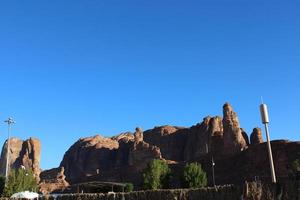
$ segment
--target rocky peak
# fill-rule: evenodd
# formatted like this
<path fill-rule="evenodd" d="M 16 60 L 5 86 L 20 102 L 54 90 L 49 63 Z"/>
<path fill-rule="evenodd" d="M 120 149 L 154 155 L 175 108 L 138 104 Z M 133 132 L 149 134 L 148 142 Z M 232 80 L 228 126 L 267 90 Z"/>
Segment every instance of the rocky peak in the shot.
<path fill-rule="evenodd" d="M 134 142 L 137 143 L 144 141 L 143 140 L 143 132 L 141 128 L 137 127 L 135 130 L 134 137 Z"/>
<path fill-rule="evenodd" d="M 187 160 L 191 160 L 198 159 L 206 155 L 211 151 L 215 152 L 217 151 L 221 151 L 223 145 L 220 145 L 220 139 L 222 142 L 223 136 L 223 129 L 222 120 L 219 116 L 214 117 L 208 116 L 203 119 L 202 123 L 198 124 L 195 126 L 191 127 L 191 128 L 188 135 L 187 136 L 187 141 L 185 146 L 184 159 Z"/>
<path fill-rule="evenodd" d="M 9 140 L 10 146 L 9 144 L 10 148 L 9 163 L 10 169 L 15 169 L 19 168 L 23 166 L 27 169 L 32 169 L 33 172 L 38 181 L 39 177 L 40 171 L 40 161 L 41 145 L 39 140 L 34 138 L 30 138 L 24 141 L 18 138 L 14 137 L 13 137 Z M 6 141 L 3 146 L 1 154 L 0 165 L 0 173 L 5 174 L 6 167 L 7 151 L 7 141 Z"/>
<path fill-rule="evenodd" d="M 97 148 L 104 148 L 113 149 L 118 148 L 118 142 L 110 138 L 107 138 L 100 135 L 95 135 L 95 136 L 78 139 L 80 140 L 77 142 L 81 144 L 81 146 L 88 147 L 95 146 Z"/>
<path fill-rule="evenodd" d="M 232 155 L 237 153 L 243 150 L 247 147 L 247 143 L 244 138 L 243 135 L 239 122 L 237 115 L 233 110 L 232 106 L 229 103 L 225 103 L 223 107 L 223 117 L 224 147 L 224 153 L 228 155 Z"/>
<path fill-rule="evenodd" d="M 111 137 L 111 139 L 115 140 L 119 142 L 122 142 L 120 141 L 125 142 L 134 141 L 134 135 L 130 132 L 124 132 L 126 133 L 122 133 L 116 136 Z"/>
<path fill-rule="evenodd" d="M 252 134 L 251 132 L 250 140 L 251 144 L 258 144 L 263 143 L 263 139 L 261 129 L 259 128 L 254 128 Z"/>

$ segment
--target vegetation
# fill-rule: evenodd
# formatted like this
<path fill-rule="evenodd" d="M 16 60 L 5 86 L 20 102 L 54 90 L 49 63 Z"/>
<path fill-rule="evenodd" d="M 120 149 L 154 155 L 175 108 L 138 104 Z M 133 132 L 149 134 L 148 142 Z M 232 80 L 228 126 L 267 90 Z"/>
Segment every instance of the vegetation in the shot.
<path fill-rule="evenodd" d="M 2 195 L 4 191 L 5 183 L 5 177 L 1 175 L 0 176 L 0 194 Z"/>
<path fill-rule="evenodd" d="M 207 177 L 205 172 L 202 168 L 201 165 L 195 162 L 194 163 L 190 163 L 185 166 L 183 171 L 182 180 L 182 186 L 188 188 L 196 188 L 203 187 L 207 185 Z"/>
<path fill-rule="evenodd" d="M 156 159 L 154 159 L 149 163 L 143 174 L 143 180 L 144 188 L 147 189 L 154 189 L 167 188 L 169 184 L 170 174 L 170 170 L 168 166 L 164 161 Z"/>
<path fill-rule="evenodd" d="M 300 172 L 300 159 L 299 158 L 295 160 L 292 164 L 293 170 L 296 172 Z"/>
<path fill-rule="evenodd" d="M 31 191 L 36 191 L 38 187 L 37 182 L 33 174 L 32 170 L 16 169 L 12 169 L 9 174 L 7 183 L 4 189 L 4 195 L 9 197 L 13 194 L 19 192 L 28 190 Z"/>
<path fill-rule="evenodd" d="M 124 187 L 125 191 L 126 192 L 132 192 L 134 188 L 134 185 L 131 183 L 125 183 L 125 189 Z"/>

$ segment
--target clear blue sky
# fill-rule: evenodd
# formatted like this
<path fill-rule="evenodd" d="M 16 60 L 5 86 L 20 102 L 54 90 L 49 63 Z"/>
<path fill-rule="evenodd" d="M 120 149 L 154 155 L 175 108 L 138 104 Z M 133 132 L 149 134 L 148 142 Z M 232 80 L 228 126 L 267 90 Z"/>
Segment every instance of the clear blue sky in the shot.
<path fill-rule="evenodd" d="M 212 0 L 198 1 L 154 1 L 77 0 L 19 1 L 10 0 L 0 2 L 0 89 L 1 93 L 0 108 L 0 119 L 3 120 L 12 115 L 18 123 L 13 127 L 13 135 L 25 139 L 31 136 L 39 138 L 42 143 L 42 156 L 41 167 L 45 169 L 58 166 L 66 150 L 79 138 L 99 133 L 105 136 L 110 136 L 126 131 L 133 131 L 136 126 L 148 129 L 156 125 L 173 125 L 190 126 L 199 122 L 207 115 L 222 115 L 222 106 L 227 100 L 232 104 L 240 119 L 241 126 L 250 134 L 253 127 L 261 126 L 258 108 L 261 95 L 269 106 L 271 122 L 270 127 L 272 139 L 287 138 L 291 140 L 299 140 L 300 128 L 299 124 L 300 100 L 300 5 L 299 1 L 243 1 L 239 0 L 219 1 Z M 7 136 L 6 127 L 3 122 L 0 128 L 0 144 L 4 142 Z"/>

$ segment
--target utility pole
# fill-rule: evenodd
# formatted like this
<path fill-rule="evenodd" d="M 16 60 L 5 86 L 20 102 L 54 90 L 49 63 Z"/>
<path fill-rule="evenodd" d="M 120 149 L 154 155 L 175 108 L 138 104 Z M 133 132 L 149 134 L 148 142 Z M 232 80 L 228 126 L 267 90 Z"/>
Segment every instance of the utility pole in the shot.
<path fill-rule="evenodd" d="M 8 119 L 4 121 L 4 122 L 8 124 L 8 132 L 7 147 L 6 163 L 6 169 L 5 173 L 6 181 L 7 183 L 9 170 L 10 165 L 9 164 L 10 148 L 10 139 L 11 125 L 15 123 L 15 122 L 10 116 Z"/>
<path fill-rule="evenodd" d="M 213 186 L 216 187 L 215 182 L 215 173 L 214 168 L 215 164 L 213 156 L 213 152 L 211 151 L 210 150 L 211 154 L 211 162 L 212 172 L 212 176 Z M 209 154 L 208 148 L 208 144 L 206 142 L 206 153 Z"/>
<path fill-rule="evenodd" d="M 215 174 L 214 169 L 215 163 L 213 158 L 213 154 L 211 158 L 212 172 L 213 186 L 216 187 L 215 180 Z"/>
<path fill-rule="evenodd" d="M 267 105 L 263 103 L 260 106 L 260 110 L 262 122 L 264 125 L 266 134 L 267 144 L 269 160 L 271 173 L 272 182 L 275 183 L 276 183 L 276 178 L 273 159 L 272 153 L 270 140 L 269 133 L 268 125 L 269 123 L 269 119 Z"/>

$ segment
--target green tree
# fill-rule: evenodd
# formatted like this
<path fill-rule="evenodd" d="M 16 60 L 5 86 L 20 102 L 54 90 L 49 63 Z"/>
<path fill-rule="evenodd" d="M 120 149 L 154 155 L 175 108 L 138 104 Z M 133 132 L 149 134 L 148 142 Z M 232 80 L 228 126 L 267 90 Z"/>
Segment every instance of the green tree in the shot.
<path fill-rule="evenodd" d="M 182 186 L 188 188 L 196 188 L 203 187 L 207 185 L 207 177 L 205 172 L 202 168 L 201 165 L 195 162 L 187 164 L 186 165 L 184 168 L 182 178 Z"/>
<path fill-rule="evenodd" d="M 124 187 L 125 191 L 126 192 L 132 192 L 134 188 L 134 185 L 131 183 L 125 183 L 125 189 Z"/>
<path fill-rule="evenodd" d="M 15 193 L 28 190 L 31 191 L 36 191 L 38 188 L 37 182 L 32 171 L 33 170 L 16 169 L 12 169 L 9 174 L 7 183 L 5 187 L 4 192 L 5 196 L 9 196 L 8 197 Z"/>
<path fill-rule="evenodd" d="M 4 191 L 5 183 L 5 177 L 1 175 L 0 176 L 0 194 L 2 195 Z"/>
<path fill-rule="evenodd" d="M 292 164 L 292 165 L 294 172 L 300 172 L 300 159 L 299 158 L 295 160 L 294 160 Z"/>
<path fill-rule="evenodd" d="M 154 189 L 167 188 L 169 183 L 170 173 L 171 172 L 166 162 L 163 161 L 158 159 L 154 159 L 149 163 L 148 164 L 143 174 L 143 180 L 144 188 L 147 189 Z"/>

